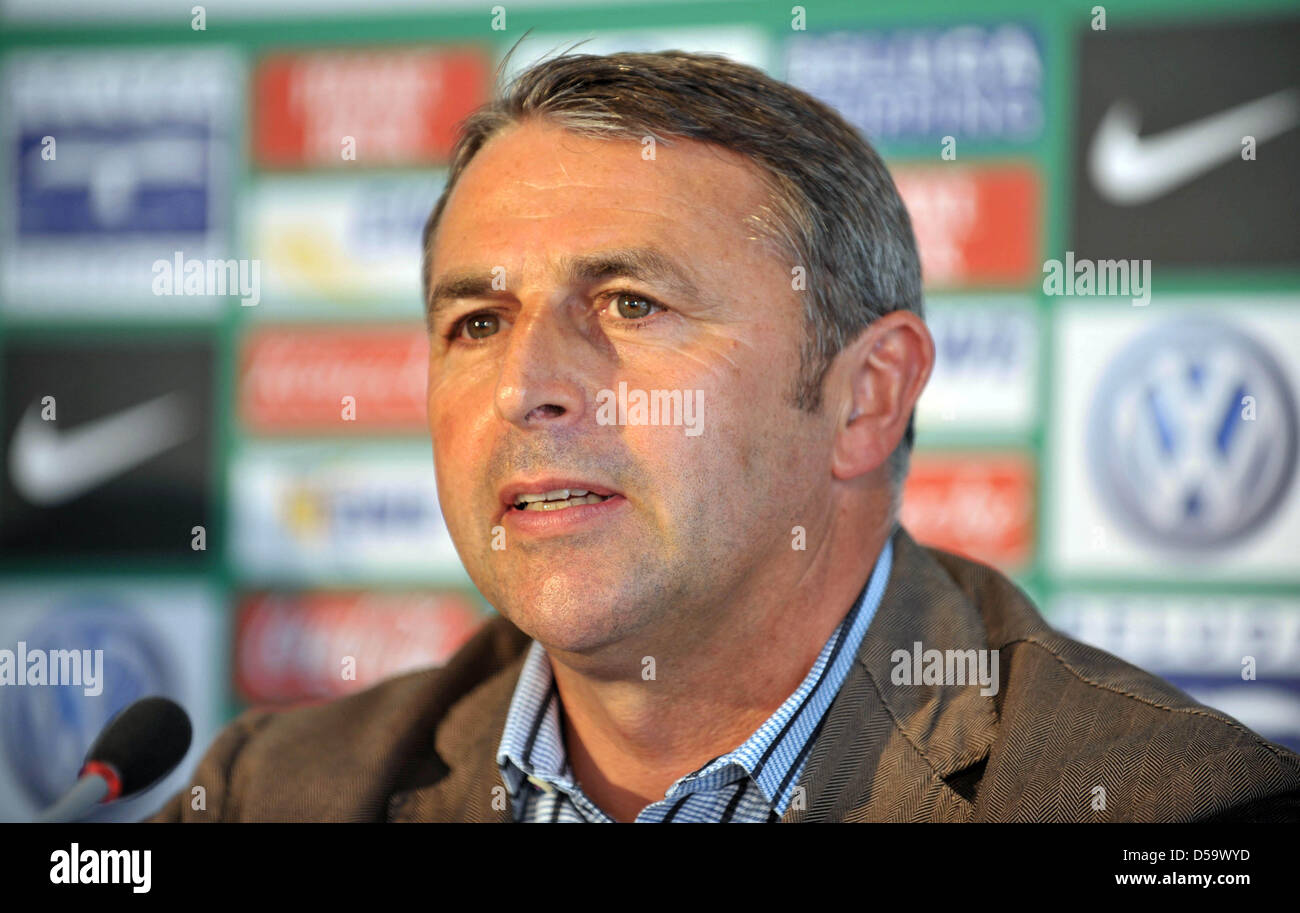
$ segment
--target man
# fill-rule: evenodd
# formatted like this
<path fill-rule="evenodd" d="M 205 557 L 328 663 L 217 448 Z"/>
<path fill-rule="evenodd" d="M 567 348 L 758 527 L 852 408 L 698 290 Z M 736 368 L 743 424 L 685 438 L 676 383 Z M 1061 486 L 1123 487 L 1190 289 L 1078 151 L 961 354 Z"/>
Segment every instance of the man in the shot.
<path fill-rule="evenodd" d="M 440 501 L 455 545 L 474 582 L 500 614 L 443 669 L 412 673 L 330 704 L 279 713 L 248 711 L 219 736 L 195 772 L 205 802 L 182 790 L 154 820 L 628 821 L 1159 820 L 1291 818 L 1300 806 L 1300 758 L 1153 676 L 1051 630 L 1015 586 L 989 567 L 919 546 L 895 522 L 916 404 L 930 373 L 935 349 L 921 317 L 921 276 L 909 217 L 880 158 L 836 113 L 804 94 L 724 58 L 671 53 L 563 56 L 536 66 L 466 124 L 444 193 L 425 228 L 425 273 L 430 345 L 428 408 Z"/>

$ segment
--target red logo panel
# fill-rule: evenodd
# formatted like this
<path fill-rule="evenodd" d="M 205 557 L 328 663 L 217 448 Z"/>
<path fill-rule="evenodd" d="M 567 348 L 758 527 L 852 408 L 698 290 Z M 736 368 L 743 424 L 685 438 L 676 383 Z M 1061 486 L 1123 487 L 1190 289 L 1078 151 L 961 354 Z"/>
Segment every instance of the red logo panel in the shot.
<path fill-rule="evenodd" d="M 248 703 L 277 704 L 323 701 L 363 689 L 383 679 L 418 668 L 445 664 L 486 620 L 460 593 L 319 592 L 281 595 L 266 594 L 249 597 L 239 606 L 236 624 L 234 664 L 236 692 Z"/>
<path fill-rule="evenodd" d="M 423 165 L 446 163 L 455 140 L 458 123 L 488 99 L 491 69 L 488 54 L 476 48 L 438 49 L 415 49 L 275 54 L 260 61 L 254 77 L 253 151 L 256 162 L 263 167 L 294 167 L 344 165 L 345 137 L 353 138 L 357 165 Z"/>
<path fill-rule="evenodd" d="M 1015 286 L 1035 283 L 1042 272 L 1038 248 L 1040 233 L 1040 183 L 1037 171 L 1026 165 L 986 166 L 902 166 L 892 169 L 896 184 L 910 214 L 919 247 L 925 285 L 929 288 L 964 286 Z"/>
<path fill-rule="evenodd" d="M 969 557 L 1005 571 L 1014 571 L 1027 565 L 1033 550 L 1035 489 L 1033 464 L 1027 455 L 962 453 L 958 454 L 918 454 L 913 457 L 901 508 L 901 522 L 918 542 Z"/>
<path fill-rule="evenodd" d="M 428 343 L 423 327 L 304 326 L 262 328 L 246 336 L 240 362 L 238 397 L 240 419 L 249 430 L 260 433 L 348 433 L 356 429 L 414 433 L 425 430 Z"/>

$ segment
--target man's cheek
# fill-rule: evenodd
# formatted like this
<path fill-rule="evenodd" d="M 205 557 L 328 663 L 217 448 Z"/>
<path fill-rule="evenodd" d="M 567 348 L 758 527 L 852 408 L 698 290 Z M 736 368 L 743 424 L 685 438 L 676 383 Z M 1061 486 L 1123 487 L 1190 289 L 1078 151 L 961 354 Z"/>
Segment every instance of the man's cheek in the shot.
<path fill-rule="evenodd" d="M 477 490 L 477 486 L 472 485 L 469 480 L 461 477 L 453 467 L 459 465 L 454 455 L 448 454 L 444 461 L 440 458 L 435 474 L 438 491 L 438 498 L 444 521 L 450 534 L 458 540 L 472 532 L 475 513 L 481 509 L 476 506 L 474 497 L 467 493 Z"/>

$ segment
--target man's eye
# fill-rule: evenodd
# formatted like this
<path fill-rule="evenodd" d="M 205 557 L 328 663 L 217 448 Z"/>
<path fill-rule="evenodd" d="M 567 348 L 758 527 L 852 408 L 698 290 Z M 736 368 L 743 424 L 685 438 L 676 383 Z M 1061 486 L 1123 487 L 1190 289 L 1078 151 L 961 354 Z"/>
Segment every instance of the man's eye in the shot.
<path fill-rule="evenodd" d="M 496 315 L 489 313 L 480 313 L 470 315 L 459 321 L 453 333 L 453 337 L 463 336 L 473 339 L 482 339 L 494 334 L 499 330 L 499 319 Z"/>
<path fill-rule="evenodd" d="M 631 292 L 618 292 L 613 295 L 613 305 L 618 316 L 630 320 L 642 319 L 651 315 L 657 307 L 662 309 L 660 305 L 648 298 Z"/>

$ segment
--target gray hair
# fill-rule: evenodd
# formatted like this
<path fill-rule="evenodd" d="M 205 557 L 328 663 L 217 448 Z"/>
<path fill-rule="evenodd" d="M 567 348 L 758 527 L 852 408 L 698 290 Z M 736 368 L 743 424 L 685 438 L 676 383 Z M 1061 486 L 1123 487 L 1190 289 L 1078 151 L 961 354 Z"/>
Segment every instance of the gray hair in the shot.
<path fill-rule="evenodd" d="M 669 145 L 672 135 L 703 141 L 740 153 L 756 164 L 770 192 L 766 213 L 751 217 L 754 228 L 806 271 L 805 324 L 808 331 L 790 398 L 795 407 L 814 413 L 821 410 L 823 380 L 835 356 L 876 318 L 900 308 L 923 315 L 920 264 L 909 215 L 884 164 L 869 143 L 833 109 L 804 92 L 727 57 L 672 51 L 656 53 L 568 54 L 545 60 L 520 73 L 503 91 L 467 119 L 454 150 L 446 185 L 424 228 L 422 275 L 427 306 L 432 265 L 432 241 L 449 196 L 468 163 L 489 139 L 506 128 L 536 117 L 585 137 L 643 140 L 647 135 Z M 914 414 L 904 437 L 888 461 L 896 502 L 914 438 Z"/>

